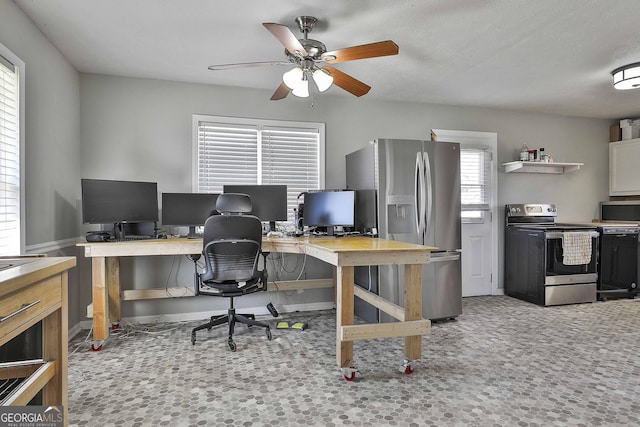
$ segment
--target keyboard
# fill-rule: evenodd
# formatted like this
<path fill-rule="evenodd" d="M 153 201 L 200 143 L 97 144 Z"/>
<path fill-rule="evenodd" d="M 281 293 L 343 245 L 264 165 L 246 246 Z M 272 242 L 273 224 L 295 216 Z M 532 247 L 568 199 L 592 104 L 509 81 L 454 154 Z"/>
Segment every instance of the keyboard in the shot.
<path fill-rule="evenodd" d="M 148 240 L 153 239 L 153 236 L 139 235 L 128 235 L 123 238 L 116 238 L 111 240 L 116 242 L 133 241 Z"/>

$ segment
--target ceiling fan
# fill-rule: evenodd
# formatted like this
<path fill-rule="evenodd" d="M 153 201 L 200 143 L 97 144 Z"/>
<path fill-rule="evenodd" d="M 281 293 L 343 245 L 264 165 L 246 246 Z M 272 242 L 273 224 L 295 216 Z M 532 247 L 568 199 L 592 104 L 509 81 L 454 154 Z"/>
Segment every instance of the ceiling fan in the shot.
<path fill-rule="evenodd" d="M 251 67 L 285 65 L 295 64 L 295 68 L 283 74 L 283 81 L 272 96 L 270 100 L 279 100 L 285 98 L 291 91 L 294 96 L 309 97 L 309 80 L 312 79 L 320 92 L 324 92 L 333 84 L 358 97 L 367 94 L 371 87 L 349 75 L 327 64 L 333 64 L 355 60 L 394 55 L 398 54 L 399 48 L 393 41 L 389 40 L 335 50 L 327 51 L 325 45 L 319 41 L 307 38 L 317 21 L 316 17 L 306 16 L 300 16 L 294 20 L 303 34 L 303 39 L 298 39 L 287 26 L 275 23 L 263 23 L 264 27 L 269 31 L 284 45 L 286 61 L 271 61 L 214 65 L 207 67 L 213 71 L 244 67 Z"/>

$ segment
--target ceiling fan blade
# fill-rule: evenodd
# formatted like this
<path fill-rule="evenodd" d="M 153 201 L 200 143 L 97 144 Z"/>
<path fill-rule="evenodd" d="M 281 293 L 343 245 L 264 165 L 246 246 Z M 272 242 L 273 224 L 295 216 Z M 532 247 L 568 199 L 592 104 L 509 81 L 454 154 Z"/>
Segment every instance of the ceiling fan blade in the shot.
<path fill-rule="evenodd" d="M 273 34 L 285 47 L 289 52 L 293 55 L 299 54 L 303 56 L 308 56 L 308 53 L 297 38 L 287 26 L 281 24 L 273 23 L 263 23 L 263 26 Z"/>
<path fill-rule="evenodd" d="M 397 55 L 399 51 L 399 47 L 391 40 L 379 42 L 345 48 L 327 52 L 322 55 L 321 59 L 330 64 L 362 59 L 385 56 Z"/>
<path fill-rule="evenodd" d="M 267 61 L 263 62 L 259 62 L 239 63 L 226 64 L 212 65 L 208 67 L 208 69 L 214 71 L 231 69 L 240 68 L 250 67 L 271 66 L 287 65 L 291 65 L 291 62 L 285 61 Z"/>
<path fill-rule="evenodd" d="M 276 90 L 270 99 L 271 100 L 278 100 L 283 99 L 288 95 L 291 90 L 291 89 L 284 84 L 284 82 L 282 82 L 278 88 Z"/>
<path fill-rule="evenodd" d="M 333 84 L 338 86 L 354 95 L 358 97 L 362 96 L 368 93 L 371 87 L 345 73 L 340 71 L 333 67 L 326 66 L 322 68 L 329 72 L 333 78 Z"/>

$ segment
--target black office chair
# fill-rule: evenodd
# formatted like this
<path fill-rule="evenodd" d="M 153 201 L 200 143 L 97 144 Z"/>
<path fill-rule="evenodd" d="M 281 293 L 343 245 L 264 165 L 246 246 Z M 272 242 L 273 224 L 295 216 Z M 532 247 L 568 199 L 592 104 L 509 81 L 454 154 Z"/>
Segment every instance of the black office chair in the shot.
<path fill-rule="evenodd" d="M 246 194 L 224 193 L 217 197 L 216 208 L 221 215 L 210 216 L 205 222 L 203 237 L 203 254 L 205 261 L 205 271 L 201 274 L 196 284 L 195 294 L 218 296 L 230 298 L 230 307 L 227 315 L 212 316 L 209 322 L 192 329 L 191 342 L 195 344 L 197 331 L 228 323 L 229 327 L 228 344 L 231 351 L 236 351 L 236 345 L 233 340 L 234 327 L 237 322 L 252 326 L 258 326 L 266 329 L 267 338 L 271 341 L 272 337 L 269 325 L 255 320 L 255 314 L 237 314 L 234 307 L 234 298 L 244 295 L 267 290 L 266 254 L 261 252 L 262 234 L 261 222 L 256 216 L 246 215 L 252 209 L 250 197 Z M 263 271 L 258 270 L 259 258 L 262 254 L 265 258 Z"/>

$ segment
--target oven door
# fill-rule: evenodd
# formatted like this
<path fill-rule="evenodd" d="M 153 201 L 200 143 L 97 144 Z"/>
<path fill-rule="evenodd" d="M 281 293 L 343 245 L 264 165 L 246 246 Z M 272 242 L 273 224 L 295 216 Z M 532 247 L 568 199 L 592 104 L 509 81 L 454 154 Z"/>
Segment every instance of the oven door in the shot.
<path fill-rule="evenodd" d="M 589 261 L 583 264 L 573 265 L 568 265 L 563 262 L 563 232 L 558 232 L 554 231 L 545 233 L 546 245 L 545 285 L 577 284 L 578 283 L 596 283 L 597 277 L 598 243 L 599 234 L 595 229 L 591 233 L 591 256 Z"/>

